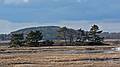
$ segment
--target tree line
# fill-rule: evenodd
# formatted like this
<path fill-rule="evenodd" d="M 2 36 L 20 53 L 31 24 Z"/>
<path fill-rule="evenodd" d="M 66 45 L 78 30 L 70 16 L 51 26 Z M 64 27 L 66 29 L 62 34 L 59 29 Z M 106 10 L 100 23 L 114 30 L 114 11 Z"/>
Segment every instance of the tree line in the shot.
<path fill-rule="evenodd" d="M 54 43 L 52 41 L 48 40 L 44 41 L 41 43 L 40 43 L 43 38 L 42 32 L 38 31 L 33 31 L 29 32 L 27 35 L 21 34 L 15 34 L 15 33 L 11 35 L 11 43 L 10 41 L 11 47 L 17 47 L 26 46 L 33 47 L 46 46 L 50 46 Z"/>
<path fill-rule="evenodd" d="M 101 31 L 97 25 L 93 25 L 90 29 L 89 31 L 82 30 L 81 28 L 76 31 L 69 29 L 66 27 L 62 27 L 59 31 L 60 34 L 58 35 L 63 38 L 65 42 L 65 45 L 77 45 L 75 44 L 81 45 L 85 45 L 83 44 L 88 45 L 86 44 L 87 42 L 89 46 L 90 43 L 90 45 L 93 44 L 93 45 L 96 44 L 104 44 L 102 43 L 104 39 L 105 38 L 100 36 L 100 34 L 104 31 Z"/>
<path fill-rule="evenodd" d="M 100 35 L 102 32 L 97 25 L 93 25 L 90 29 L 91 30 L 87 31 L 80 29 L 76 30 L 70 29 L 66 27 L 63 27 L 58 30 L 58 34 L 59 33 L 57 36 L 59 37 L 59 42 L 64 42 L 62 43 L 66 46 L 69 45 L 67 46 L 80 45 L 89 45 L 93 44 L 91 45 L 96 44 L 96 45 L 99 44 L 103 44 L 103 41 L 104 37 L 100 37 Z M 54 45 L 54 41 L 49 40 L 45 40 L 44 42 L 43 37 L 43 36 L 42 32 L 38 31 L 33 31 L 29 32 L 27 35 L 21 34 L 19 34 L 15 33 L 11 35 L 11 46 L 14 47 L 29 46 L 33 47 L 44 46 L 52 46 L 53 43 Z"/>

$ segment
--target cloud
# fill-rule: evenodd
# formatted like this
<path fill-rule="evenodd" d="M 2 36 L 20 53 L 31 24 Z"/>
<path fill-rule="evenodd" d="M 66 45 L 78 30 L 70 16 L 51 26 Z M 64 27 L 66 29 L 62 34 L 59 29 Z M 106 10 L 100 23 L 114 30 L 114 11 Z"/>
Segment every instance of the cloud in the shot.
<path fill-rule="evenodd" d="M 7 5 L 14 4 L 16 5 L 25 3 L 29 3 L 30 0 L 3 0 L 3 3 Z"/>
<path fill-rule="evenodd" d="M 63 25 L 60 23 L 55 23 L 43 22 L 45 23 L 37 22 L 19 22 L 15 23 L 17 22 L 13 22 L 6 20 L 1 20 L 0 18 L 0 34 L 3 33 L 7 33 L 7 34 L 14 31 L 21 29 L 32 27 L 45 26 L 54 26 Z"/>
<path fill-rule="evenodd" d="M 9 33 L 16 30 L 28 27 L 33 27 L 38 25 L 38 23 L 26 23 L 28 22 L 20 23 L 15 23 L 5 20 L 0 20 L 0 33 Z"/>
<path fill-rule="evenodd" d="M 8 20 L 17 22 L 24 21 L 28 21 L 32 22 L 31 21 L 35 22 L 42 21 L 47 21 L 45 20 L 50 21 L 55 20 L 59 21 L 64 20 L 95 20 L 112 19 L 120 19 L 120 6 L 119 8 L 120 4 L 120 0 L 0 0 L 0 1 L 4 1 L 0 3 L 1 8 L 0 6 L 1 11 L 0 9 L 0 16 L 1 20 L 3 18 Z M 2 3 L 8 4 L 11 6 L 8 6 L 1 4 Z M 17 6 L 17 8 L 14 6 L 19 5 L 21 6 Z M 22 3 L 22 7 L 21 5 Z M 27 3 L 29 4 L 26 4 Z"/>
<path fill-rule="evenodd" d="M 87 20 L 83 20 L 81 21 L 63 21 L 59 23 L 61 23 L 60 26 L 66 26 L 70 28 L 77 29 L 81 28 L 85 30 L 89 30 L 92 25 L 97 24 L 100 28 L 102 30 L 105 32 L 120 32 L 119 29 L 120 31 L 120 21 L 106 21 L 108 20 L 102 21 L 95 21 Z"/>
<path fill-rule="evenodd" d="M 25 28 L 33 27 L 44 26 L 62 26 L 60 27 L 67 26 L 69 28 L 77 29 L 81 28 L 85 30 L 89 30 L 90 28 L 93 24 L 97 24 L 100 28 L 102 30 L 106 32 L 106 31 L 109 32 L 120 32 L 119 29 L 120 31 L 120 26 L 119 28 L 120 24 L 119 22 L 114 22 L 113 24 L 113 21 L 88 21 L 84 20 L 78 21 L 61 21 L 52 23 L 50 22 L 43 22 L 45 23 L 37 22 L 23 22 L 21 23 L 17 22 L 19 23 L 12 22 L 5 20 L 0 20 L 0 33 L 10 33 L 10 32 Z"/>

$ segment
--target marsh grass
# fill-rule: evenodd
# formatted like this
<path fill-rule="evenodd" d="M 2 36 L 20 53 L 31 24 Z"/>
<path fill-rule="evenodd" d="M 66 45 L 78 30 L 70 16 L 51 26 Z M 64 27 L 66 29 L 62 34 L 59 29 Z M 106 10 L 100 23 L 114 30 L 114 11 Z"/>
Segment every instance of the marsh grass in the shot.
<path fill-rule="evenodd" d="M 13 55 L 13 53 L 8 54 L 4 53 L 6 54 L 0 54 L 0 67 L 120 67 L 120 53 L 118 50 L 117 52 L 115 51 L 112 53 L 96 53 L 90 54 L 86 53 L 80 54 L 68 54 L 64 53 L 64 51 L 73 50 L 81 50 L 79 51 L 86 50 L 110 50 L 115 47 L 113 46 L 96 47 L 94 46 L 95 47 L 89 46 L 84 47 L 86 46 L 77 47 L 79 46 L 56 46 L 54 47 L 32 47 L 28 48 L 30 47 L 13 48 L 0 48 L 0 52 L 2 51 L 3 53 L 7 51 L 13 52 L 16 51 Z M 27 53 L 23 53 L 26 51 L 31 51 Z M 37 51 L 35 52 L 30 52 L 32 51 Z M 21 52 L 22 53 L 17 53 L 17 52 Z M 100 61 L 95 61 L 98 60 Z"/>

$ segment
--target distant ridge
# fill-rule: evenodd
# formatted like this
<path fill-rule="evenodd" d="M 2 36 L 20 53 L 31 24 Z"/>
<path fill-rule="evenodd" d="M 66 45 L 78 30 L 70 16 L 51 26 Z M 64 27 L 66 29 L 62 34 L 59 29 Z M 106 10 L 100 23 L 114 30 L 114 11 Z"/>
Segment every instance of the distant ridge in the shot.
<path fill-rule="evenodd" d="M 58 36 L 58 30 L 62 27 L 56 26 L 41 26 L 37 27 L 34 27 L 26 28 L 14 31 L 9 34 L 0 34 L 0 40 L 3 41 L 10 40 L 10 35 L 13 33 L 21 33 L 25 34 L 25 35 L 31 31 L 36 31 L 37 30 L 42 32 L 43 34 L 43 39 L 48 40 L 54 40 L 58 39 L 57 34 Z M 120 33 L 114 33 L 104 32 L 100 35 L 103 37 L 105 37 L 105 39 L 120 39 Z M 71 29 L 72 30 L 76 31 L 77 30 Z"/>
<path fill-rule="evenodd" d="M 39 27 L 34 27 L 26 28 L 15 31 L 11 32 L 11 34 L 14 33 L 21 33 L 26 34 L 30 32 L 31 31 L 41 31 L 43 33 L 43 37 L 45 37 L 42 39 L 51 40 L 56 39 L 56 37 L 58 33 L 58 30 L 61 28 L 58 26 L 41 26 Z"/>
<path fill-rule="evenodd" d="M 58 26 L 41 26 L 37 27 L 31 27 L 18 30 L 11 32 L 12 33 L 26 33 L 28 31 L 33 31 L 37 30 L 41 31 L 43 29 L 52 29 L 50 28 L 54 29 L 52 28 L 56 29 L 61 27 Z"/>

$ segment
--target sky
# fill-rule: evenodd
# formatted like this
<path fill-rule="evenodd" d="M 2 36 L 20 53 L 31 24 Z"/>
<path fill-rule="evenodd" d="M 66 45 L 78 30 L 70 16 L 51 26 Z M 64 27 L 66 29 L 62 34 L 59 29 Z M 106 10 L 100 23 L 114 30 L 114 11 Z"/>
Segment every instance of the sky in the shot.
<path fill-rule="evenodd" d="M 28 27 L 46 26 L 66 26 L 70 28 L 79 29 L 77 28 L 82 28 L 86 30 L 87 30 L 94 24 L 98 24 L 102 30 L 112 32 L 120 32 L 120 0 L 0 0 L 0 33 L 9 33 L 16 30 Z"/>

